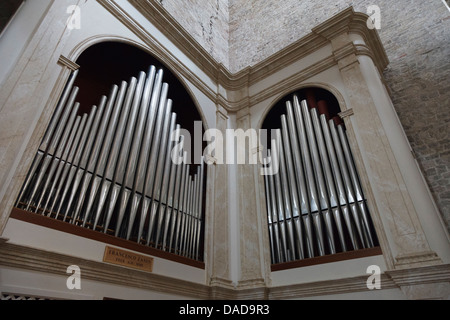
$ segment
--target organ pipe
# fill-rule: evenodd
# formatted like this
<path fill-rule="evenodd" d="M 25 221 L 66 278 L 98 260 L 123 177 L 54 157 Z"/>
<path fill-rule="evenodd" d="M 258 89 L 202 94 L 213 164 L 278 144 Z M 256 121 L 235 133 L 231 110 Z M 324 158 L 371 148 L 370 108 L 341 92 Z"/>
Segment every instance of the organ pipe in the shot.
<path fill-rule="evenodd" d="M 324 101 L 317 102 L 311 93 L 307 93 L 307 98 L 301 102 L 296 94 L 291 101 L 286 101 L 286 113 L 281 116 L 281 128 L 277 137 L 272 141 L 268 156 L 262 165 L 269 171 L 264 180 L 265 185 L 271 257 L 274 264 L 372 247 L 376 245 L 376 240 L 367 206 L 346 135 L 345 127 L 340 119 L 330 119 L 328 104 Z M 270 161 L 280 161 L 279 173 L 271 172 Z"/>
<path fill-rule="evenodd" d="M 184 138 L 172 107 L 173 101 L 168 98 L 169 84 L 163 82 L 163 71 L 150 66 L 148 71 L 112 87 L 108 96 L 102 96 L 98 106 L 93 106 L 88 113 L 79 115 L 80 104 L 75 102 L 80 88 L 74 86 L 78 71 L 74 72 L 67 83 L 17 200 L 16 207 L 82 227 L 109 234 L 196 260 L 202 260 L 201 248 L 203 224 L 204 164 L 198 166 L 196 175 L 191 176 L 191 165 L 187 164 L 187 152 L 184 147 Z M 183 156 L 184 162 L 179 164 L 172 161 L 172 153 Z"/>

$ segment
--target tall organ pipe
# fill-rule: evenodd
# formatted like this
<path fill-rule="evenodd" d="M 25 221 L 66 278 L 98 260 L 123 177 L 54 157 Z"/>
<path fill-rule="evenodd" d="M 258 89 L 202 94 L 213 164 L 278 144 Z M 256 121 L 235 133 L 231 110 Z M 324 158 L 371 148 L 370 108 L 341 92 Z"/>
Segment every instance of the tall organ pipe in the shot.
<path fill-rule="evenodd" d="M 338 205 L 338 198 L 334 180 L 335 180 L 332 172 L 326 143 L 323 131 L 319 117 L 319 106 L 315 101 L 309 106 L 311 107 L 310 112 L 320 156 L 324 179 L 322 183 L 326 189 L 328 196 L 326 200 L 328 209 L 327 214 L 331 211 L 332 215 L 329 218 L 330 233 L 333 234 L 332 225 L 336 225 L 338 236 L 342 250 L 347 252 L 347 249 L 341 214 Z M 320 106 L 324 107 L 323 101 L 320 102 Z M 310 96 L 309 99 L 315 99 L 315 97 Z M 312 95 L 312 91 L 308 94 Z"/>
<path fill-rule="evenodd" d="M 294 96 L 294 110 L 297 126 L 297 130 L 300 141 L 301 151 L 304 162 L 307 180 L 308 182 L 308 190 L 310 198 L 311 215 L 315 233 L 317 238 L 318 255 L 322 256 L 326 254 L 325 249 L 325 242 L 322 222 L 322 218 L 319 212 L 321 208 L 320 206 L 314 169 L 311 158 L 310 145 L 310 138 L 308 139 L 309 133 L 312 131 L 306 129 L 306 121 L 308 118 L 308 113 L 304 114 L 297 96 Z M 308 109 L 305 101 L 301 102 L 304 105 L 303 110 Z"/>
<path fill-rule="evenodd" d="M 63 220 L 65 221 L 71 213 L 70 221 L 74 222 L 75 218 L 72 211 L 72 206 L 75 205 L 76 197 L 77 193 L 80 189 L 80 187 L 86 177 L 86 173 L 88 166 L 89 161 L 92 159 L 94 151 L 96 144 L 97 134 L 101 133 L 100 129 L 100 125 L 102 117 L 103 117 L 107 102 L 106 96 L 103 96 L 100 101 L 99 108 L 96 114 L 92 130 L 90 133 L 89 138 L 80 161 L 80 163 L 77 167 L 72 188 L 68 198 L 68 202 L 66 206 Z M 63 204 L 65 203 L 65 197 L 63 197 L 59 204 L 57 211 L 56 210 L 57 215 L 61 212 Z"/>
<path fill-rule="evenodd" d="M 292 214 L 292 218 L 294 225 L 296 244 L 297 249 L 300 259 L 305 259 L 304 247 L 305 249 L 303 230 L 303 221 L 301 215 L 301 210 L 299 202 L 298 195 L 297 182 L 295 176 L 289 137 L 287 126 L 286 116 L 284 114 L 281 118 L 282 128 L 282 134 L 283 146 L 286 170 L 286 187 L 288 187 L 288 193 L 290 197 L 291 203 Z M 308 239 L 309 237 L 305 238 Z"/>
<path fill-rule="evenodd" d="M 132 108 L 127 122 L 126 129 L 122 142 L 122 146 L 118 163 L 114 171 L 114 175 L 112 181 L 113 188 L 110 189 L 107 199 L 108 206 L 106 208 L 104 228 L 104 232 L 107 231 L 112 217 L 113 211 L 116 206 L 118 197 L 121 191 L 124 191 L 125 183 L 124 185 L 127 161 L 132 157 L 135 159 L 133 152 L 133 145 L 132 140 L 138 116 L 140 103 L 141 100 L 146 100 L 149 79 L 146 79 L 146 73 L 141 72 L 133 99 Z M 153 74 L 150 69 L 150 78 Z M 95 230 L 96 225 L 95 223 L 94 228 Z"/>
<path fill-rule="evenodd" d="M 87 114 L 84 114 L 81 119 L 79 123 L 74 125 L 74 129 L 72 133 L 73 136 L 70 139 L 71 142 L 68 145 L 67 151 L 67 155 L 63 156 L 62 160 L 66 161 L 60 161 L 57 174 L 50 187 L 48 195 L 46 197 L 47 199 L 45 203 L 42 207 L 42 214 L 45 214 L 50 203 L 50 200 L 58 194 L 62 184 L 64 182 L 68 172 L 69 164 L 73 162 L 73 159 L 86 124 L 87 118 L 88 118 Z M 47 216 L 51 216 L 51 210 L 47 215 Z M 37 208 L 41 207 L 39 203 Z"/>
<path fill-rule="evenodd" d="M 345 223 L 354 250 L 355 249 L 359 249 L 359 245 L 357 240 L 357 236 L 353 226 L 354 226 L 350 212 L 349 203 L 347 195 L 345 192 L 345 188 L 338 159 L 336 153 L 336 147 L 332 138 L 331 130 L 329 126 L 330 117 L 327 103 L 323 100 L 318 102 L 320 114 L 320 119 L 323 131 L 332 168 L 334 180 L 336 183 L 336 188 L 338 203 L 343 215 Z"/>
<path fill-rule="evenodd" d="M 61 124 L 60 117 L 64 110 L 68 99 L 72 91 L 74 84 L 80 70 L 75 70 L 71 75 L 64 89 L 61 97 L 56 107 L 55 112 L 50 123 L 48 128 L 44 136 L 38 152 L 33 162 L 30 170 L 21 191 L 19 195 L 16 203 L 16 207 L 19 206 L 21 200 L 24 200 L 23 197 L 28 188 L 29 184 L 41 163 L 42 159 L 46 158 L 49 152 L 51 141 L 55 139 L 55 130 L 58 124 Z"/>
<path fill-rule="evenodd" d="M 80 88 L 74 86 L 72 93 L 66 106 L 63 114 L 60 120 L 56 130 L 54 136 L 51 140 L 47 150 L 46 155 L 43 159 L 41 163 L 37 177 L 35 181 L 33 181 L 34 185 L 31 190 L 31 194 L 28 198 L 28 202 L 25 210 L 29 211 L 32 204 L 42 182 L 49 166 L 54 161 L 56 156 L 56 152 L 61 144 L 61 140 L 63 137 L 64 132 L 68 130 L 67 122 L 71 113 L 73 118 L 76 114 L 72 109 L 75 102 L 76 97 Z M 79 106 L 78 103 L 75 107 Z"/>
<path fill-rule="evenodd" d="M 77 166 L 80 162 L 81 156 L 86 146 L 86 143 L 94 121 L 95 116 L 97 112 L 97 107 L 93 106 L 91 110 L 85 127 L 74 155 L 73 161 L 69 160 L 66 164 L 65 170 L 58 186 L 54 197 L 50 207 L 48 216 L 50 217 L 54 212 L 55 206 L 57 205 L 58 201 L 63 202 L 71 185 L 76 172 Z M 56 214 L 56 218 L 58 218 L 58 211 Z"/>
<path fill-rule="evenodd" d="M 201 259 L 200 247 L 203 224 L 204 164 L 199 166 L 195 175 L 191 176 L 184 145 L 185 137 L 181 136 L 181 126 L 176 123 L 178 117 L 172 110 L 173 101 L 168 98 L 169 85 L 163 82 L 163 71 L 151 66 L 147 73 L 141 72 L 137 78 L 132 77 L 129 82 L 122 81 L 120 86 L 113 85 L 108 97 L 103 95 L 98 106 L 93 106 L 89 114 L 77 115 L 80 105 L 76 101 L 79 88 L 73 86 L 77 72 L 73 74 L 65 88 L 16 203 L 20 208 L 77 225 L 128 239 L 136 237 L 138 242 L 197 260 Z M 173 153 L 183 156 L 183 163 L 172 163 Z"/>
<path fill-rule="evenodd" d="M 88 192 L 90 184 L 95 171 L 98 169 L 98 159 L 100 156 L 100 149 L 102 145 L 105 136 L 108 123 L 113 110 L 114 103 L 119 89 L 117 85 L 114 85 L 111 90 L 107 103 L 103 117 L 101 121 L 97 137 L 94 142 L 92 153 L 90 154 L 86 164 L 87 166 L 83 172 L 82 180 L 80 184 L 78 194 L 78 198 L 74 204 L 74 208 L 69 207 L 68 210 L 70 210 L 72 214 L 72 224 L 78 224 L 78 218 L 85 218 L 80 216 L 82 215 L 82 207 L 87 196 L 89 198 Z M 82 223 L 85 220 L 81 220 Z"/>
<path fill-rule="evenodd" d="M 351 180 L 356 194 L 356 198 L 360 212 L 360 219 L 362 220 L 362 224 L 364 240 L 366 247 L 374 247 L 374 240 L 371 234 L 370 229 L 370 218 L 368 214 L 364 197 L 361 186 L 359 180 L 358 174 L 356 170 L 348 141 L 344 129 L 343 123 L 339 122 L 337 126 L 346 161 L 350 172 Z"/>
<path fill-rule="evenodd" d="M 297 95 L 293 95 L 293 101 L 286 102 L 286 114 L 281 116 L 281 129 L 277 131 L 276 139 L 272 140 L 271 147 L 263 164 L 266 175 L 264 179 L 265 185 L 271 255 L 272 263 L 278 263 L 347 251 L 373 247 L 376 242 L 376 236 L 373 232 L 369 214 L 342 122 L 330 118 L 328 106 L 325 101 L 316 101 L 314 94 L 311 90 L 306 96 L 306 100 L 300 102 Z M 279 172 L 275 174 L 271 170 L 274 166 L 268 166 L 269 161 L 279 161 Z"/>

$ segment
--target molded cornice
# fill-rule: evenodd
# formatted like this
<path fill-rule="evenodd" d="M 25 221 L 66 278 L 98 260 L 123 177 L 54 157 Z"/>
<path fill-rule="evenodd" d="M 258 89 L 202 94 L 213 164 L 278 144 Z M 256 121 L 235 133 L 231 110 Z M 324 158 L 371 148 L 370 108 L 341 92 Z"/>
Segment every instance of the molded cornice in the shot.
<path fill-rule="evenodd" d="M 268 287 L 264 286 L 248 289 L 231 288 L 230 286 L 200 284 L 155 274 L 66 255 L 8 243 L 6 239 L 0 239 L 0 266 L 20 269 L 67 277 L 66 268 L 71 265 L 77 265 L 82 269 L 83 279 L 142 289 L 184 297 L 206 300 L 212 299 L 221 300 L 259 300 L 290 299 L 312 297 L 319 297 L 325 295 L 352 293 L 368 291 L 366 284 L 368 276 L 364 275 L 348 278 L 298 284 L 276 287 Z M 438 266 L 425 267 L 402 270 L 388 271 L 381 275 L 381 290 L 398 289 L 404 286 L 438 283 L 444 283 L 450 281 L 450 272 L 449 265 L 436 265 Z"/>
<path fill-rule="evenodd" d="M 77 70 L 81 67 L 79 65 L 69 59 L 64 56 L 61 55 L 58 61 L 59 64 L 68 68 L 73 71 Z"/>
<path fill-rule="evenodd" d="M 339 52 L 340 55 L 354 54 L 359 55 L 365 55 L 370 56 L 381 75 L 389 63 L 387 55 L 376 30 L 367 29 L 367 21 L 369 17 L 365 14 L 355 12 L 351 6 L 311 30 L 312 32 L 255 65 L 247 67 L 237 72 L 233 73 L 225 66 L 214 59 L 168 12 L 157 0 L 128 0 L 133 6 L 174 44 L 212 80 L 227 91 L 226 95 L 217 92 L 217 88 L 208 88 L 202 80 L 168 52 L 164 50 L 162 45 L 155 39 L 113 0 L 96 0 L 101 4 L 144 41 L 152 47 L 157 47 L 155 54 L 181 75 L 193 82 L 204 94 L 230 112 L 236 112 L 243 108 L 248 107 L 267 97 L 268 93 L 248 97 L 248 88 L 262 80 L 330 43 L 331 39 L 343 32 L 359 34 L 364 40 L 366 45 L 359 44 L 347 47 L 345 52 Z M 295 75 L 275 85 L 271 92 L 275 93 L 287 84 L 305 80 L 324 70 L 337 64 L 336 57 L 330 53 L 330 57 L 306 68 Z"/>

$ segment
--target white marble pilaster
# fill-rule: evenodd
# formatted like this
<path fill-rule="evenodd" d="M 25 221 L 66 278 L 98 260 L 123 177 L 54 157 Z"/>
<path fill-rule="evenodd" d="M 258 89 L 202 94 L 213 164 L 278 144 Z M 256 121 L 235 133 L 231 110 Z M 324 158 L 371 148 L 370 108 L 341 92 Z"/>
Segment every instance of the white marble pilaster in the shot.
<path fill-rule="evenodd" d="M 255 147 L 257 151 L 259 142 L 255 133 L 251 127 L 251 116 L 249 108 L 244 108 L 237 113 L 237 129 L 248 133 L 245 144 L 236 146 L 246 150 L 241 151 L 245 154 L 246 163 L 238 164 L 238 169 L 239 207 L 239 223 L 240 245 L 240 270 L 239 287 L 244 288 L 264 286 L 266 282 L 264 276 L 264 254 L 262 237 L 264 233 L 262 229 L 263 224 L 260 220 L 263 215 L 259 214 L 257 203 L 257 186 L 255 176 L 256 172 L 255 168 L 258 162 L 258 154 L 255 150 Z"/>
<path fill-rule="evenodd" d="M 209 257 L 207 262 L 209 285 L 214 286 L 230 288 L 235 288 L 231 279 L 230 237 L 228 203 L 229 203 L 228 180 L 228 169 L 225 164 L 213 163 L 211 170 L 213 179 L 207 181 L 212 181 L 214 190 L 213 201 L 211 208 L 209 225 L 211 229 L 209 231 Z M 228 115 L 226 110 L 218 105 L 216 120 L 216 129 L 221 132 L 226 132 L 228 125 Z M 224 145 L 226 145 L 226 137 L 224 134 Z"/>
<path fill-rule="evenodd" d="M 63 1 L 53 1 L 41 23 L 34 33 L 18 62 L 0 90 L 0 180 L 2 184 L 0 188 L 0 232 L 2 231 L 9 216 L 10 211 L 19 192 L 32 161 L 63 88 L 66 80 L 72 71 L 67 68 L 61 69 L 58 63 L 62 49 L 69 38 L 70 32 L 66 25 L 67 17 L 66 13 L 68 7 L 80 1 L 61 0 Z"/>
<path fill-rule="evenodd" d="M 389 266 L 393 268 L 408 268 L 414 266 L 430 265 L 442 263 L 441 259 L 431 249 L 426 237 L 404 180 L 398 163 L 395 157 L 380 116 L 363 75 L 356 54 L 350 49 L 353 45 L 346 30 L 327 36 L 331 42 L 349 100 L 349 106 L 353 111 L 353 115 L 344 118 L 348 129 L 350 142 L 356 154 L 361 156 L 356 156 L 360 171 L 364 170 L 368 183 L 364 186 L 367 192 L 375 198 L 369 204 L 373 215 L 379 215 L 374 219 L 377 231 L 381 237 L 380 241 Z"/>

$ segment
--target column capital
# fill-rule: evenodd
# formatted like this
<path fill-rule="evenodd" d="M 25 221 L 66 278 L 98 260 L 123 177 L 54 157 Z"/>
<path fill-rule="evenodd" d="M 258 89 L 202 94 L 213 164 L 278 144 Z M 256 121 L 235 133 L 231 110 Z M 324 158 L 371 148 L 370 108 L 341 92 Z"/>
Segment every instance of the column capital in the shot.
<path fill-rule="evenodd" d="M 414 200 L 410 191 L 411 187 L 407 185 L 401 168 L 411 159 L 402 158 L 400 163 L 390 142 L 396 141 L 396 151 L 400 148 L 407 149 L 407 144 L 403 137 L 399 123 L 393 123 L 386 132 L 384 121 L 393 117 L 393 110 L 382 105 L 377 106 L 368 84 L 368 80 L 377 81 L 367 77 L 359 63 L 352 63 L 353 53 L 340 60 L 340 71 L 346 91 L 349 97 L 348 110 L 339 115 L 345 119 L 350 142 L 355 153 L 355 160 L 362 176 L 371 211 L 383 251 L 388 260 L 389 268 L 398 269 L 415 266 L 432 265 L 442 263 L 441 259 L 431 248 L 423 229 Z"/>
<path fill-rule="evenodd" d="M 80 67 L 81 66 L 74 62 L 62 55 L 61 55 L 58 60 L 58 64 L 59 64 L 66 67 L 71 70 L 74 71 L 78 70 Z"/>
<path fill-rule="evenodd" d="M 355 13 L 353 7 L 349 7 L 338 14 L 329 19 L 318 26 L 312 29 L 312 32 L 331 41 L 332 39 L 336 38 L 336 36 L 344 33 L 348 34 L 350 28 L 350 24 L 354 17 Z"/>

